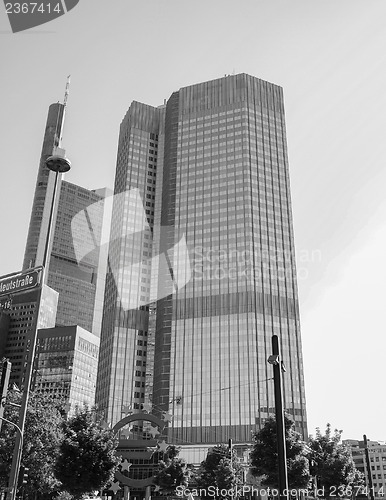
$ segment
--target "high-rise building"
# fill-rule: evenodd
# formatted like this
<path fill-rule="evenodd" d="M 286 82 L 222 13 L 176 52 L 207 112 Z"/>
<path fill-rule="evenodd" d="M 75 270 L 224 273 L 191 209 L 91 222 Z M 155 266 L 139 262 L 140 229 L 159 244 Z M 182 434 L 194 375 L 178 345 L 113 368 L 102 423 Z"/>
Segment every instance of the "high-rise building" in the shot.
<path fill-rule="evenodd" d="M 59 147 L 63 128 L 65 108 L 61 103 L 51 104 L 48 112 L 36 185 L 26 246 L 23 264 L 23 269 L 28 269 L 42 264 L 47 235 L 50 210 L 54 187 L 55 174 L 45 167 L 45 160 Z M 62 180 L 62 176 L 59 176 L 58 183 L 58 190 L 60 190 Z M 56 209 L 54 212 L 54 224 L 55 220 Z"/>
<path fill-rule="evenodd" d="M 240 443 L 250 442 L 252 432 L 262 425 L 267 417 L 275 413 L 272 368 L 267 362 L 273 333 L 278 335 L 286 371 L 283 376 L 284 406 L 294 419 L 298 430 L 307 435 L 305 397 L 285 124 L 283 94 L 281 87 L 241 73 L 183 88 L 173 93 L 165 105 L 156 108 L 133 101 L 121 125 L 118 149 L 110 254 L 110 271 L 107 277 L 96 400 L 114 425 L 122 416 L 122 406 L 131 405 L 135 412 L 149 394 L 153 410 L 174 415 L 168 427 L 168 439 L 178 444 L 226 442 L 229 437 Z"/>
<path fill-rule="evenodd" d="M 104 289 L 100 292 L 97 287 L 104 286 L 104 282 L 98 280 L 98 276 L 106 272 L 105 266 L 102 273 L 100 268 L 101 236 L 104 211 L 104 199 L 107 189 L 89 190 L 63 180 L 61 187 L 51 254 L 47 282 L 49 286 L 59 292 L 59 296 L 57 316 L 57 325 L 62 326 L 78 325 L 96 335 L 100 335 L 101 319 L 95 321 L 96 310 L 102 308 L 103 296 Z M 74 218 L 80 214 L 91 214 L 88 230 L 84 231 L 83 225 L 73 225 Z M 77 248 L 86 246 L 94 250 L 84 255 L 82 259 L 78 261 Z M 86 244 L 85 239 L 89 239 Z"/>
<path fill-rule="evenodd" d="M 144 401 L 145 393 L 150 291 L 152 264 L 152 234 L 154 223 L 156 196 L 156 181 L 160 179 L 159 169 L 162 156 L 158 149 L 162 110 L 134 102 L 127 113 L 121 125 L 114 192 L 113 212 L 111 222 L 109 258 L 109 271 L 106 277 L 106 285 L 100 349 L 100 360 L 98 370 L 96 402 L 104 410 L 107 419 L 116 423 L 122 415 L 122 406 L 130 405 L 138 411 Z"/>
<path fill-rule="evenodd" d="M 99 277 L 105 275 L 106 267 L 101 262 L 100 244 L 104 212 L 104 199 L 107 193 L 105 189 L 89 190 L 63 180 L 61 174 L 58 184 L 59 195 L 54 210 L 52 243 L 50 247 L 47 280 L 47 284 L 59 293 L 57 325 L 67 326 L 76 324 L 100 336 L 101 320 L 101 311 L 103 302 L 104 280 Z M 60 144 L 64 120 L 65 107 L 62 103 L 52 104 L 49 108 L 37 180 L 25 253 L 23 267 L 25 269 L 41 265 L 43 258 L 54 186 L 55 173 L 51 172 L 45 165 L 45 159 L 58 151 Z M 82 234 L 78 234 L 72 223 L 74 217 L 80 213 L 85 213 L 88 218 L 90 210 L 89 225 L 88 230 Z M 75 247 L 76 243 L 95 249 L 78 261 Z M 89 239 L 88 243 L 82 239 Z"/>

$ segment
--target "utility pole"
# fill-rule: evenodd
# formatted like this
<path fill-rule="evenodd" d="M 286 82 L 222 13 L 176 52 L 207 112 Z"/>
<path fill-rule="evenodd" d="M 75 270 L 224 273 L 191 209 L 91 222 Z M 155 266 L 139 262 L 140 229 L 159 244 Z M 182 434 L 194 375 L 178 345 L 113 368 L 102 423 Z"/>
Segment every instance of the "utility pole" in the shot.
<path fill-rule="evenodd" d="M 369 455 L 368 444 L 366 435 L 363 435 L 366 464 L 368 480 L 369 490 L 370 488 L 370 500 L 374 500 L 374 488 L 372 479 L 372 475 L 370 461 Z"/>
<path fill-rule="evenodd" d="M 9 360 L 5 360 L 3 363 L 1 378 L 0 383 L 0 433 L 1 431 L 2 424 L 2 420 L 4 413 L 4 409 L 6 401 L 7 394 L 12 364 Z"/>
<path fill-rule="evenodd" d="M 287 474 L 286 449 L 284 415 L 282 387 L 281 372 L 285 371 L 283 363 L 281 359 L 278 336 L 276 335 L 272 335 L 272 355 L 268 357 L 268 362 L 273 365 L 274 377 L 275 414 L 276 418 L 277 447 L 278 453 L 279 490 L 279 496 L 280 500 L 288 500 L 288 479 Z"/>

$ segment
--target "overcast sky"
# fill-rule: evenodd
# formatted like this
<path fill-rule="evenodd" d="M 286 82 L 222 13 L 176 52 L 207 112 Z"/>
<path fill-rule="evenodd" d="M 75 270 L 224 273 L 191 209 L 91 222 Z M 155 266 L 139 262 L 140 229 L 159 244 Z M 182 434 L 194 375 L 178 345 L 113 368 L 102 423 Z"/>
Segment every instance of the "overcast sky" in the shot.
<path fill-rule="evenodd" d="M 63 144 L 74 167 L 65 179 L 88 188 L 113 187 L 119 125 L 132 99 L 157 106 L 181 87 L 235 73 L 247 73 L 284 87 L 295 235 L 298 263 L 304 363 L 310 434 L 330 421 L 332 426 L 344 430 L 343 438 L 361 439 L 364 432 L 371 440 L 386 440 L 386 405 L 384 392 L 386 273 L 385 254 L 386 232 L 385 168 L 386 160 L 386 4 L 384 0 L 177 0 L 115 0 L 109 3 L 98 0 L 80 0 L 79 4 L 67 14 L 49 23 L 28 31 L 12 35 L 4 8 L 0 6 L 0 56 L 1 60 L 0 101 L 1 175 L 0 203 L 1 225 L 0 254 L 0 275 L 20 270 L 22 263 L 48 106 L 63 99 L 66 77 L 72 74 Z"/>

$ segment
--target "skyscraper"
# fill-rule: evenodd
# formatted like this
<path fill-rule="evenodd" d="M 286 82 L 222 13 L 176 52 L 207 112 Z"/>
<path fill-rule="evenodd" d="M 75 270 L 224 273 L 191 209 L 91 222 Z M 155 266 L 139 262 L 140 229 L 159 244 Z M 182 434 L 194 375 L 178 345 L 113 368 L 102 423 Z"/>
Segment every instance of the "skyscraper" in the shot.
<path fill-rule="evenodd" d="M 272 369 L 267 363 L 273 334 L 278 334 L 286 370 L 284 381 L 284 406 L 295 420 L 297 428 L 306 436 L 306 412 L 287 152 L 282 88 L 243 73 L 183 88 L 172 94 L 165 106 L 155 108 L 134 102 L 121 125 L 114 195 L 120 195 L 112 210 L 115 225 L 110 244 L 111 272 L 107 278 L 97 391 L 97 400 L 113 423 L 120 419 L 122 405 L 131 404 L 138 409 L 148 393 L 155 411 L 168 411 L 174 416 L 168 428 L 168 438 L 178 444 L 224 442 L 231 438 L 238 442 L 250 442 L 251 432 L 260 427 L 266 418 L 274 413 Z M 143 206 L 129 194 L 134 188 Z M 149 357 L 147 342 L 152 344 Z"/>
<path fill-rule="evenodd" d="M 106 195 L 106 189 L 90 190 L 65 181 L 60 178 L 58 188 L 59 194 L 54 212 L 53 229 L 53 236 L 50 249 L 47 279 L 47 284 L 59 293 L 59 300 L 56 320 L 58 325 L 63 326 L 78 325 L 99 336 L 101 324 L 100 312 L 103 300 L 103 290 L 97 289 L 104 286 L 104 280 L 98 279 L 100 272 L 100 242 L 102 229 L 104 205 L 103 201 Z M 24 270 L 41 264 L 43 258 L 53 191 L 55 173 L 51 172 L 45 165 L 45 160 L 57 151 L 60 144 L 64 120 L 65 107 L 62 103 L 52 104 L 49 108 L 39 168 L 23 265 Z M 82 235 L 73 230 L 71 224 L 74 217 L 81 212 L 86 212 L 92 210 L 92 219 L 90 227 Z M 78 262 L 74 245 L 74 238 L 86 244 L 82 239 L 89 239 L 95 251 L 91 252 Z"/>
<path fill-rule="evenodd" d="M 50 209 L 53 194 L 55 174 L 45 167 L 45 160 L 52 155 L 55 149 L 59 147 L 64 120 L 65 107 L 59 103 L 55 103 L 49 107 L 41 154 L 30 222 L 27 239 L 23 265 L 23 269 L 28 269 L 37 266 L 42 262 L 47 234 Z M 60 189 L 62 177 L 59 177 L 58 191 Z"/>
<path fill-rule="evenodd" d="M 57 325 L 64 326 L 77 325 L 99 336 L 101 324 L 94 321 L 96 308 L 101 307 L 97 300 L 98 294 L 97 287 L 102 285 L 98 280 L 99 269 L 100 245 L 103 217 L 104 198 L 106 190 L 90 190 L 66 181 L 62 181 L 59 200 L 47 282 L 49 286 L 59 292 L 59 298 L 57 316 Z M 83 228 L 78 228 L 71 223 L 77 215 L 83 213 L 88 214 L 92 213 L 92 223 L 87 231 L 78 234 Z M 74 245 L 84 245 L 86 237 L 94 251 L 84 256 L 82 260 L 78 261 Z M 98 300 L 102 303 L 102 297 Z"/>
<path fill-rule="evenodd" d="M 151 283 L 153 233 L 156 197 L 156 183 L 160 181 L 159 169 L 162 158 L 159 137 L 162 127 L 162 110 L 134 102 L 122 121 L 119 140 L 109 252 L 109 271 L 106 277 L 106 283 L 97 384 L 96 401 L 106 412 L 106 418 L 116 423 L 122 415 L 122 406 L 130 405 L 138 411 L 144 401 L 145 392 L 150 293 Z"/>

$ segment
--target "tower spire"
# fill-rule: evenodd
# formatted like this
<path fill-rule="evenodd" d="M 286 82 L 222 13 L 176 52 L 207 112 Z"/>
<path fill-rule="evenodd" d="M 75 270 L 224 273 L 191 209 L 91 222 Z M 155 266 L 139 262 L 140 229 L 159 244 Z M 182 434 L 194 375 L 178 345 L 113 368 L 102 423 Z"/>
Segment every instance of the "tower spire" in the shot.
<path fill-rule="evenodd" d="M 66 84 L 64 97 L 63 104 L 64 108 L 66 108 L 69 93 L 70 79 L 71 75 L 68 75 L 67 78 Z"/>
<path fill-rule="evenodd" d="M 72 75 L 68 75 L 67 78 L 64 96 L 63 103 L 63 108 L 61 112 L 61 116 L 57 118 L 61 121 L 59 122 L 58 123 L 57 132 L 56 137 L 57 135 L 57 142 L 54 148 L 54 153 L 57 148 L 61 148 L 61 145 L 64 125 L 66 108 L 68 99 L 70 82 L 70 76 Z M 64 154 L 64 149 L 63 151 L 63 156 Z"/>

